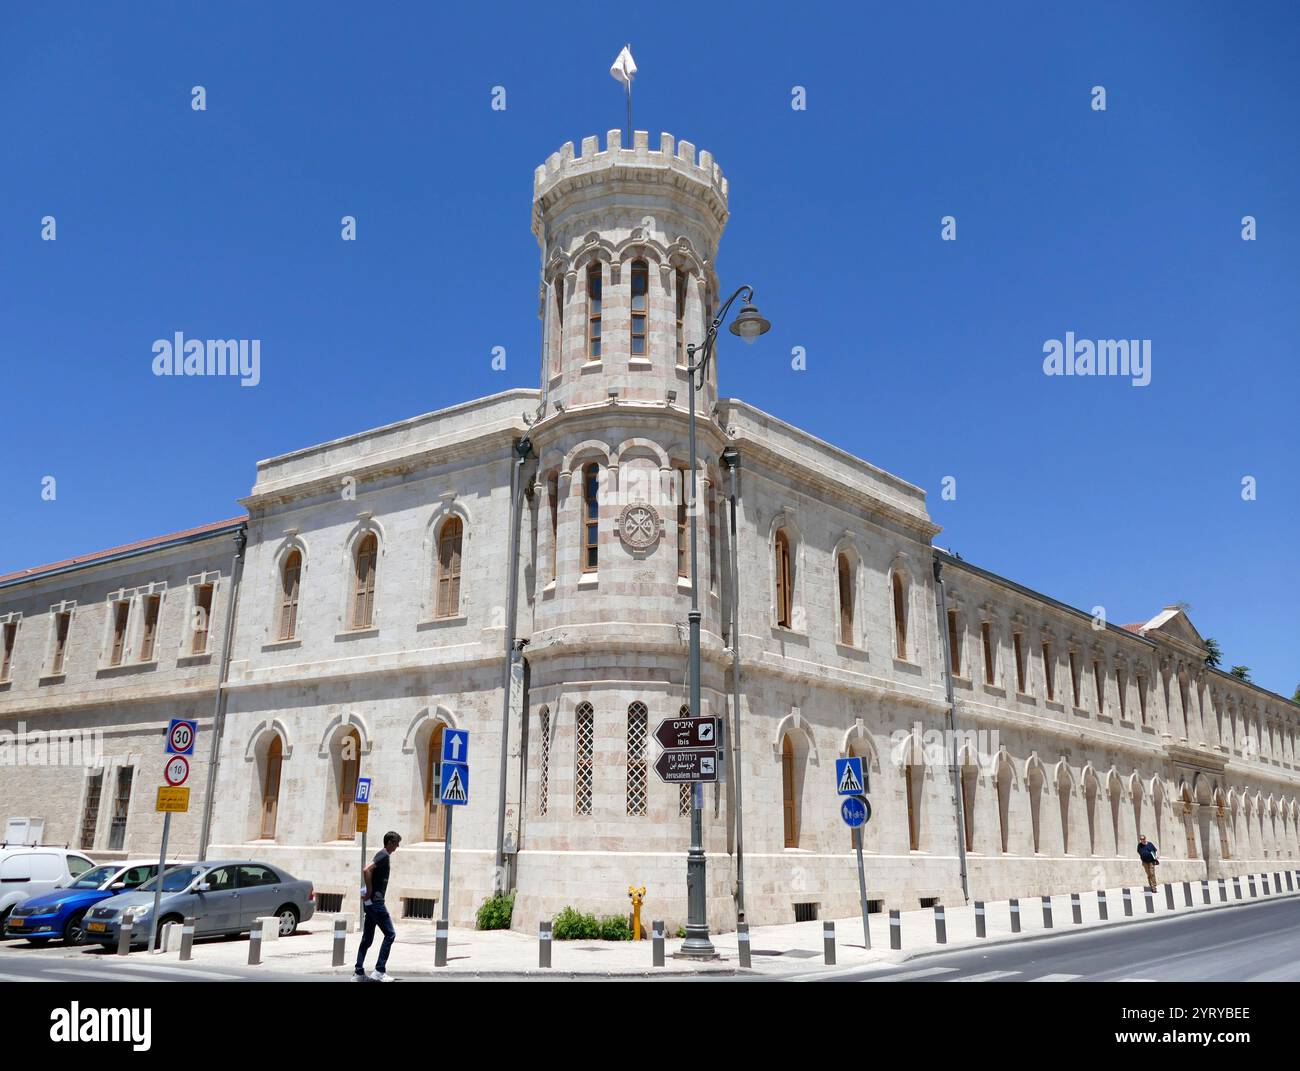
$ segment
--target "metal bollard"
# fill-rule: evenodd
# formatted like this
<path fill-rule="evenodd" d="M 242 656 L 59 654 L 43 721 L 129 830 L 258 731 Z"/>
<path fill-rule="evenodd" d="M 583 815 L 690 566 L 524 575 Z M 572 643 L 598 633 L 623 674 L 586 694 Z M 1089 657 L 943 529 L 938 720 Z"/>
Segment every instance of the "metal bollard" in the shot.
<path fill-rule="evenodd" d="M 945 910 L 942 905 L 934 905 L 934 916 L 936 939 L 936 943 L 941 944 L 947 943 L 946 930 L 946 919 Z"/>
<path fill-rule="evenodd" d="M 742 968 L 749 968 L 752 964 L 749 926 L 744 922 L 738 922 L 737 927 L 737 935 L 739 963 Z"/>
<path fill-rule="evenodd" d="M 1071 898 L 1072 916 L 1074 924 L 1081 924 L 1082 922 L 1080 897 L 1078 893 L 1072 893 Z"/>
<path fill-rule="evenodd" d="M 250 931 L 249 940 L 248 965 L 252 966 L 261 965 L 262 937 L 262 930 L 260 926 L 256 926 Z"/>
<path fill-rule="evenodd" d="M 976 933 L 977 938 L 986 938 L 986 928 L 985 907 L 984 902 L 978 900 L 974 902 Z"/>
<path fill-rule="evenodd" d="M 663 920 L 653 920 L 652 925 L 652 966 L 661 967 L 665 965 L 665 937 L 664 932 L 665 928 Z"/>
<path fill-rule="evenodd" d="M 1045 929 L 1053 928 L 1052 907 L 1050 896 L 1042 896 L 1043 925 Z"/>
<path fill-rule="evenodd" d="M 824 921 L 823 928 L 824 962 L 828 966 L 836 964 L 835 929 L 834 921 Z"/>
<path fill-rule="evenodd" d="M 539 968 L 552 968 L 552 920 L 539 920 Z M 656 966 L 662 965 L 662 923 L 654 923 L 658 932 L 657 941 L 654 945 Z"/>
<path fill-rule="evenodd" d="M 1154 891 L 1149 887 L 1144 888 L 1146 908 L 1147 913 L 1154 913 Z"/>
<path fill-rule="evenodd" d="M 1249 889 L 1251 897 L 1257 897 L 1257 892 L 1254 873 L 1248 876 Z"/>
<path fill-rule="evenodd" d="M 1166 883 L 1165 888 L 1167 909 L 1172 910 L 1175 908 L 1174 899 L 1173 887 L 1172 883 Z"/>
<path fill-rule="evenodd" d="M 1013 898 L 1009 900 L 1011 932 L 1016 933 L 1021 932 L 1020 908 L 1018 899 Z"/>
<path fill-rule="evenodd" d="M 134 926 L 134 918 L 130 912 L 126 912 L 123 916 L 119 928 L 119 937 L 117 955 L 129 955 Z"/>
<path fill-rule="evenodd" d="M 1242 899 L 1242 888 L 1240 878 L 1240 876 L 1234 876 L 1233 880 L 1235 896 L 1236 899 Z"/>
<path fill-rule="evenodd" d="M 1102 921 L 1108 921 L 1108 908 L 1105 890 L 1098 890 L 1098 907 L 1099 919 Z"/>
<path fill-rule="evenodd" d="M 1211 897 L 1208 879 L 1201 880 L 1203 904 L 1207 905 L 1211 903 Z"/>
<path fill-rule="evenodd" d="M 1189 907 L 1193 906 L 1193 900 L 1190 881 L 1184 881 L 1183 886 L 1185 906 Z"/>
<path fill-rule="evenodd" d="M 901 950 L 901 922 L 899 910 L 890 910 L 889 914 L 890 934 L 890 947 L 894 950 Z"/>
<path fill-rule="evenodd" d="M 448 933 L 448 924 L 440 920 L 436 923 L 435 938 L 435 966 L 445 967 L 447 963 Z"/>
<path fill-rule="evenodd" d="M 179 957 L 180 961 L 189 961 L 192 957 L 192 949 L 196 925 L 196 917 L 187 917 L 182 924 Z"/>
<path fill-rule="evenodd" d="M 344 965 L 346 954 L 346 937 L 348 921 L 346 918 L 334 918 L 333 923 L 332 946 L 332 966 L 338 967 Z"/>
<path fill-rule="evenodd" d="M 1131 890 L 1128 888 L 1122 888 L 1122 896 L 1124 908 L 1124 913 L 1126 917 L 1133 915 Z"/>
<path fill-rule="evenodd" d="M 1227 896 L 1226 879 L 1220 876 L 1218 883 L 1220 902 L 1226 902 L 1228 898 Z"/>

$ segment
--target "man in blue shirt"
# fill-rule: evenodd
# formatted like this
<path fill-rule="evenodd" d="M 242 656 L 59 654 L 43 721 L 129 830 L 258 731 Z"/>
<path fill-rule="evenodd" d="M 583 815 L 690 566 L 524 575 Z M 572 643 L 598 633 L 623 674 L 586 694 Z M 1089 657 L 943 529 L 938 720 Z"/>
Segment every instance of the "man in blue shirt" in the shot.
<path fill-rule="evenodd" d="M 1155 868 L 1159 862 L 1157 855 L 1157 847 L 1153 842 L 1149 842 L 1144 834 L 1139 836 L 1138 853 L 1146 874 L 1148 887 L 1153 891 L 1157 891 L 1157 886 Z"/>
<path fill-rule="evenodd" d="M 384 902 L 390 873 L 390 858 L 400 845 L 400 835 L 390 830 L 383 836 L 383 848 L 363 870 L 364 886 L 363 892 L 364 928 L 354 972 L 354 981 L 370 980 L 387 982 L 396 981 L 384 971 L 395 936 L 395 929 Z M 375 970 L 367 976 L 364 966 L 365 958 L 373 942 L 376 928 L 384 934 Z"/>

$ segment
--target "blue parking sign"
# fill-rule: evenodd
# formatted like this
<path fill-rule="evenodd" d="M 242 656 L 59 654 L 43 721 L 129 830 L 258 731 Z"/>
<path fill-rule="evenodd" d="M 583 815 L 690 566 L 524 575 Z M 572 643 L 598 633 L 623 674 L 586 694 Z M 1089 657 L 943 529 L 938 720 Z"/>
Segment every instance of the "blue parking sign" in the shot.
<path fill-rule="evenodd" d="M 464 730 L 454 730 L 449 728 L 444 730 L 443 736 L 442 763 L 450 763 L 465 764 L 468 760 L 468 732 Z"/>
<path fill-rule="evenodd" d="M 368 777 L 360 777 L 358 780 L 354 803 L 363 804 L 368 804 L 370 801 L 372 779 Z"/>
<path fill-rule="evenodd" d="M 443 761 L 441 769 L 440 802 L 445 805 L 467 805 L 469 796 L 469 766 L 465 763 Z"/>
<path fill-rule="evenodd" d="M 838 795 L 857 796 L 862 794 L 866 791 L 863 778 L 862 759 L 856 757 L 836 759 L 835 772 Z"/>

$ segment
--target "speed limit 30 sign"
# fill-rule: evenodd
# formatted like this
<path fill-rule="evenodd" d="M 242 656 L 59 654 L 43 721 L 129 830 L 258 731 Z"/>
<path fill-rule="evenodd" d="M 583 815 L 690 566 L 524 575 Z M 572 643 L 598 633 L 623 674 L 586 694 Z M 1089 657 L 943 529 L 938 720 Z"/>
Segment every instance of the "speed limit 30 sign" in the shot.
<path fill-rule="evenodd" d="M 197 722 L 192 720 L 172 719 L 169 724 L 167 732 L 166 755 L 192 755 L 197 734 Z"/>
<path fill-rule="evenodd" d="M 176 787 L 184 784 L 188 778 L 190 770 L 188 759 L 182 755 L 174 755 L 168 759 L 164 772 L 164 776 L 167 786 Z"/>

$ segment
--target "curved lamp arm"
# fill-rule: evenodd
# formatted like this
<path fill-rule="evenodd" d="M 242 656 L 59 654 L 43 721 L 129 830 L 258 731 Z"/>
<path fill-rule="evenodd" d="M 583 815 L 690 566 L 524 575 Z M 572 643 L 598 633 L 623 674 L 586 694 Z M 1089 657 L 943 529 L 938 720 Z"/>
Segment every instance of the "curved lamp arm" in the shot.
<path fill-rule="evenodd" d="M 699 391 L 703 387 L 708 363 L 712 356 L 718 331 L 734 301 L 743 294 L 746 304 L 753 301 L 753 286 L 743 283 L 725 302 L 709 326 L 705 340 L 702 344 L 689 344 L 687 348 L 688 360 L 692 362 L 688 368 L 694 390 Z M 694 362 L 695 354 L 702 350 L 702 356 L 698 362 Z"/>

